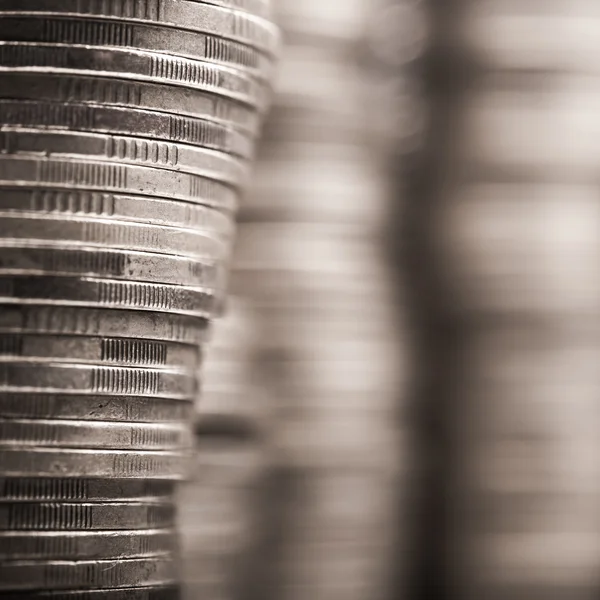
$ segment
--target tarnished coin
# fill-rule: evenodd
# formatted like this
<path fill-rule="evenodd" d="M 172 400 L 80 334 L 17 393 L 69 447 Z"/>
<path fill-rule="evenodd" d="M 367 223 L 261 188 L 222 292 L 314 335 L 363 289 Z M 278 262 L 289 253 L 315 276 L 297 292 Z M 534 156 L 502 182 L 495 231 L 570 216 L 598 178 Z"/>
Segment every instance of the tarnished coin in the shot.
<path fill-rule="evenodd" d="M 256 135 L 262 118 L 260 113 L 250 104 L 246 104 L 218 93 L 173 86 L 167 86 L 151 82 L 142 82 L 103 76 L 71 76 L 67 73 L 56 74 L 41 71 L 32 73 L 26 69 L 13 69 L 0 72 L 0 97 L 7 99 L 82 104 L 98 107 L 119 107 L 159 112 L 174 116 L 202 118 L 217 121 L 242 130 L 247 134 Z"/>
<path fill-rule="evenodd" d="M 75 0 L 4 0 L 0 11 L 6 13 L 25 14 L 30 13 L 45 17 L 57 15 L 108 17 L 126 21 L 155 23 L 193 32 L 213 34 L 223 38 L 235 40 L 273 55 L 277 51 L 279 44 L 279 35 L 277 29 L 270 22 L 250 14 L 191 0 L 153 0 L 149 3 L 145 0 L 133 0 L 125 4 L 83 4 Z"/>
<path fill-rule="evenodd" d="M 145 311 L 98 309 L 83 307 L 71 307 L 67 308 L 32 304 L 28 305 L 0 304 L 0 332 L 24 332 L 22 333 L 97 336 L 112 338 L 139 338 L 197 345 L 202 344 L 208 339 L 209 331 L 208 321 L 186 316 Z"/>
<path fill-rule="evenodd" d="M 4 592 L 3 595 L 4 600 L 33 600 L 37 599 L 42 600 L 181 600 L 181 592 L 179 588 L 175 586 L 155 586 L 153 587 L 134 587 L 122 589 L 110 589 L 79 591 L 38 591 L 16 592 Z"/>
<path fill-rule="evenodd" d="M 139 109 L 81 104 L 46 102 L 41 99 L 37 101 L 0 100 L 0 122 L 3 129 L 18 127 L 32 129 L 55 129 L 76 132 L 106 133 L 136 137 L 136 139 L 118 138 L 113 141 L 114 149 L 107 140 L 106 152 L 123 154 L 139 160 L 147 154 L 146 160 L 160 165 L 164 160 L 163 156 L 169 146 L 148 142 L 148 138 L 192 145 L 232 154 L 244 158 L 252 157 L 254 142 L 250 137 L 232 128 L 210 120 L 145 111 Z M 196 155 L 204 158 L 208 166 L 216 160 L 212 154 L 201 153 Z M 170 156 L 170 162 L 175 166 L 180 165 L 174 158 L 181 158 L 182 169 L 186 163 L 185 156 Z M 175 146 L 178 150 L 185 153 L 185 147 Z M 241 179 L 244 173 L 241 165 L 239 169 Z M 52 137 L 43 139 L 50 145 Z"/>
<path fill-rule="evenodd" d="M 0 589 L 9 591 L 25 589 L 31 590 L 94 589 L 158 585 L 175 583 L 177 579 L 176 565 L 171 558 L 144 558 L 95 561 L 4 561 L 0 563 Z"/>
<path fill-rule="evenodd" d="M 20 213 L 12 216 L 24 217 L 31 213 L 36 216 L 73 217 L 83 219 L 107 219 L 119 221 L 143 223 L 145 225 L 161 225 L 163 229 L 170 231 L 182 229 L 188 230 L 188 235 L 203 233 L 231 242 L 236 227 L 231 215 L 203 206 L 183 202 L 145 196 L 125 196 L 108 193 L 63 189 L 55 189 L 48 187 L 42 189 L 6 186 L 0 188 L 0 213 Z"/>
<path fill-rule="evenodd" d="M 268 92 L 267 88 L 254 79 L 236 70 L 203 62 L 126 49 L 113 48 L 104 50 L 74 46 L 66 46 L 43 44 L 22 44 L 14 42 L 0 42 L 0 71 L 11 71 L 15 69 L 27 69 L 31 72 L 52 70 L 56 75 L 113 76 L 131 80 L 148 81 L 216 93 L 229 97 L 264 111 L 267 104 Z"/>
<path fill-rule="evenodd" d="M 192 174 L 215 179 L 234 186 L 242 184 L 247 176 L 247 164 L 224 153 L 195 146 L 155 141 L 136 138 L 66 131 L 56 132 L 31 128 L 16 131 L 8 130 L 0 131 L 0 153 L 8 156 L 32 154 L 58 160 L 67 159 L 96 160 L 104 162 L 143 165 L 147 168 L 155 169 L 158 175 L 166 170 Z"/>
<path fill-rule="evenodd" d="M 263 53 L 249 46 L 213 35 L 208 35 L 191 31 L 135 22 L 78 19 L 50 16 L 41 18 L 36 15 L 8 16 L 0 11 L 0 40 L 17 42 L 80 45 L 92 47 L 113 47 L 130 48 L 215 63 L 242 70 L 260 79 L 270 79 L 273 68 L 273 60 Z"/>
<path fill-rule="evenodd" d="M 122 531 L 94 532 L 71 531 L 67 533 L 63 532 L 0 532 L 0 560 L 66 560 L 75 557 L 80 560 L 122 559 L 169 555 L 177 549 L 177 536 L 173 530 L 124 530 Z"/>
<path fill-rule="evenodd" d="M 120 222 L 115 219 L 88 219 L 79 215 L 75 218 L 61 215 L 23 215 L 16 210 L 9 213 L 0 213 L 0 246 L 22 246 L 26 243 L 31 246 L 47 246 L 52 242 L 64 248 L 66 244 L 73 249 L 113 250 L 131 251 L 135 253 L 148 253 L 148 262 L 152 262 L 152 254 L 172 255 L 172 261 L 177 258 L 200 259 L 201 263 L 215 264 L 217 260 L 227 257 L 229 248 L 225 241 L 199 229 L 181 229 L 136 223 Z M 107 275 L 109 270 L 103 269 Z"/>
<path fill-rule="evenodd" d="M 161 283 L 213 289 L 224 289 L 224 266 L 217 261 L 200 261 L 154 253 L 132 252 L 91 248 L 76 249 L 61 242 L 62 247 L 56 247 L 47 243 L 39 246 L 26 245 L 29 239 L 14 243 L 3 239 L 0 245 L 0 274 L 42 274 L 104 277 L 154 283 Z"/>
<path fill-rule="evenodd" d="M 194 411 L 193 401 L 178 401 L 153 397 L 61 394 L 17 393 L 0 393 L 0 418 L 7 419 L 50 419 L 100 421 L 115 421 L 145 423 L 165 423 L 188 422 Z"/>
<path fill-rule="evenodd" d="M 191 446 L 191 434 L 188 427 L 183 424 L 154 424 L 129 422 L 71 421 L 54 419 L 45 420 L 37 419 L 0 419 L 0 447 L 16 447 L 20 448 L 31 447 L 49 447 L 121 450 L 180 450 Z"/>
<path fill-rule="evenodd" d="M 201 288 L 131 282 L 105 279 L 59 276 L 21 275 L 0 276 L 0 303 L 25 303 L 68 306 L 104 307 L 172 313 L 194 316 L 207 319 L 212 317 L 215 305 L 222 292 Z"/>
<path fill-rule="evenodd" d="M 193 398 L 197 392 L 197 383 L 194 373 L 169 369 L 97 366 L 86 364 L 57 363 L 34 361 L 26 362 L 21 359 L 6 359 L 0 362 L 0 392 L 19 392 L 23 391 L 46 392 L 60 392 L 85 393 L 133 396 L 146 396 L 153 395 L 164 398 L 185 399 Z"/>
<path fill-rule="evenodd" d="M 0 360 L 10 357 L 20 357 L 26 359 L 50 360 L 56 362 L 94 363 L 118 366 L 143 366 L 183 370 L 192 370 L 197 368 L 200 361 L 199 351 L 197 347 L 187 344 L 181 344 L 134 338 L 118 338 L 41 334 L 6 333 L 0 335 Z"/>
<path fill-rule="evenodd" d="M 186 173 L 129 164 L 82 160 L 54 159 L 45 159 L 38 157 L 20 157 L 0 154 L 0 186 L 49 187 L 108 193 L 114 192 L 150 195 L 167 199 L 181 200 L 218 208 L 230 212 L 236 209 L 239 195 L 234 188 L 212 178 Z"/>
<path fill-rule="evenodd" d="M 171 502 L 126 502 L 109 498 L 97 503 L 81 502 L 65 502 L 61 501 L 51 502 L 0 502 L 0 530 L 19 531 L 104 531 L 161 529 L 173 527 L 176 517 L 176 506 Z M 71 485 L 77 485 L 78 480 L 73 479 Z"/>
<path fill-rule="evenodd" d="M 130 451 L 82 450 L 77 449 L 65 450 L 46 448 L 8 449 L 0 449 L 0 459 L 5 477 L 55 477 L 60 476 L 92 478 L 181 480 L 187 475 L 187 458 L 180 453 L 153 451 L 136 452 Z"/>
<path fill-rule="evenodd" d="M 0 482 L 0 501 L 24 502 L 29 501 L 33 503 L 63 501 L 76 503 L 83 502 L 112 502 L 118 499 L 120 507 L 122 503 L 135 501 L 153 506 L 170 503 L 174 490 L 174 485 L 172 481 L 100 479 L 72 478 L 9 478 L 1 477 Z M 137 528 L 133 524 L 123 528 Z M 156 527 L 164 527 L 157 522 Z M 36 528 L 37 524 L 31 527 Z"/>

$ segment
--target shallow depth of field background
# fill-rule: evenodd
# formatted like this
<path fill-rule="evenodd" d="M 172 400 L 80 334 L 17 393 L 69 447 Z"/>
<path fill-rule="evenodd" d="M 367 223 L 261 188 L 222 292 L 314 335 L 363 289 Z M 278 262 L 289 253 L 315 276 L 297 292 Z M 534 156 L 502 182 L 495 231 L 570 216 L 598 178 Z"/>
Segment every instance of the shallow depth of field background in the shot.
<path fill-rule="evenodd" d="M 267 120 L 252 185 L 242 205 L 230 287 L 231 297 L 205 365 L 204 396 L 198 406 L 196 479 L 182 490 L 183 563 L 189 598 L 279 600 L 579 600 L 600 594 L 600 340 L 598 336 L 600 231 L 600 5 L 590 0 L 275 0 L 275 9 L 284 40 L 271 113 Z"/>

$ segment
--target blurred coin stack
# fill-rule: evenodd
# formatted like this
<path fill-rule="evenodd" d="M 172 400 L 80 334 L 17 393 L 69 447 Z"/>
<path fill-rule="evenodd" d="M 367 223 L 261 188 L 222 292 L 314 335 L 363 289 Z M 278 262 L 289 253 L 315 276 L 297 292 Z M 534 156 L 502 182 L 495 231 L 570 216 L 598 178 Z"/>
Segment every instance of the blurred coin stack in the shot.
<path fill-rule="evenodd" d="M 173 503 L 175 482 L 184 478 L 202 349 L 210 321 L 222 300 L 233 232 L 233 218 L 269 93 L 268 82 L 278 41 L 266 0 L 130 0 L 88 3 L 77 0 L 1 0 L 0 11 L 0 411 L 0 595 L 7 598 L 86 598 L 163 600 L 179 597 Z"/>
<path fill-rule="evenodd" d="M 380 242 L 386 202 L 385 182 L 372 148 L 365 76 L 362 70 L 365 28 L 372 3 L 363 1 L 299 2 L 278 1 L 276 19 L 285 36 L 275 104 L 267 121 L 254 185 L 241 213 L 231 285 L 236 294 L 252 299 L 262 316 L 269 382 L 274 403 L 274 429 L 279 487 L 276 503 L 282 514 L 279 548 L 274 554 L 279 579 L 270 592 L 275 598 L 380 598 L 386 592 L 391 543 L 396 533 L 395 515 L 397 483 L 401 466 L 397 403 L 404 380 L 404 356 L 398 344 L 399 323 L 393 311 L 389 276 Z"/>
<path fill-rule="evenodd" d="M 600 15 L 597 4 L 585 1 L 521 2 L 459 0 L 432 4 L 437 26 L 430 85 L 437 95 L 433 101 L 437 115 L 427 152 L 428 195 L 413 198 L 414 203 L 428 202 L 426 231 L 433 275 L 429 289 L 432 319 L 439 323 L 438 344 L 445 348 L 444 387 L 437 387 L 438 403 L 447 421 L 446 435 L 451 447 L 445 468 L 448 475 L 447 537 L 440 536 L 446 572 L 444 584 L 456 598 L 582 599 L 596 596 L 600 563 L 599 414 L 600 389 L 598 320 L 600 309 L 600 281 L 596 273 L 600 242 L 597 174 L 600 145 L 597 110 L 600 88 L 596 60 L 600 34 Z"/>
<path fill-rule="evenodd" d="M 196 409 L 195 452 L 191 480 L 181 486 L 179 497 L 179 518 L 181 534 L 181 553 L 185 598 L 226 598 L 237 599 L 254 584 L 255 555 L 261 543 L 260 508 L 270 455 L 268 446 L 269 404 L 259 378 L 260 331 L 251 307 L 240 298 L 228 298 L 224 315 L 216 323 L 204 357 L 201 400 Z"/>

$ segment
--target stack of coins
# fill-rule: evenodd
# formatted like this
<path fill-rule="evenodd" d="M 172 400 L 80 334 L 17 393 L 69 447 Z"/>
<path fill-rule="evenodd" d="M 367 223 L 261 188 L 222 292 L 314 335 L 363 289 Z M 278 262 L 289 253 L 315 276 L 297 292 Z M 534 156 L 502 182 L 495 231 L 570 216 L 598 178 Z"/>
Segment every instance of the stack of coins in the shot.
<path fill-rule="evenodd" d="M 167 599 L 178 597 L 173 504 L 175 482 L 185 477 L 190 440 L 189 422 L 198 388 L 199 365 L 208 325 L 222 301 L 233 232 L 234 213 L 269 95 L 268 82 L 278 42 L 267 0 L 172 0 L 84 3 L 74 0 L 9 0 L 0 3 L 0 530 L 0 595 L 13 598 Z"/>
<path fill-rule="evenodd" d="M 446 537 L 438 532 L 437 548 L 443 548 L 446 578 L 437 578 L 459 598 L 590 598 L 597 593 L 597 575 L 600 564 L 600 491 L 596 456 L 600 450 L 598 399 L 600 379 L 594 366 L 600 357 L 597 322 L 600 315 L 600 284 L 592 271 L 600 254 L 600 239 L 597 177 L 598 145 L 596 105 L 599 95 L 595 50 L 600 36 L 597 6 L 590 2 L 519 2 L 458 0 L 431 4 L 437 27 L 429 83 L 436 114 L 420 177 L 430 182 L 413 203 L 427 203 L 420 232 L 425 233 L 427 255 L 418 268 L 428 272 L 430 322 L 437 323 L 437 345 L 442 348 L 443 360 L 430 362 L 437 378 L 436 403 L 445 420 L 447 506 Z"/>
<path fill-rule="evenodd" d="M 191 481 L 181 486 L 179 496 L 179 521 L 181 533 L 181 562 L 184 600 L 194 600 L 198 598 L 249 598 L 256 587 L 257 569 L 262 569 L 260 551 L 263 535 L 261 517 L 264 485 L 269 468 L 269 453 L 260 440 L 233 435 L 197 435 Z M 255 399 L 249 394 L 248 401 Z M 272 565 L 264 565 L 269 570 Z"/>
<path fill-rule="evenodd" d="M 404 355 L 397 342 L 401 326 L 393 312 L 388 272 L 380 242 L 386 204 L 386 186 L 373 149 L 367 87 L 363 71 L 365 30 L 372 2 L 297 2 L 290 0 L 277 3 L 277 19 L 284 33 L 285 44 L 279 71 L 276 100 L 266 125 L 254 184 L 241 212 L 231 285 L 236 294 L 252 299 L 263 317 L 265 354 L 275 423 L 277 517 L 281 524 L 272 561 L 279 571 L 269 593 L 278 598 L 380 598 L 390 578 L 387 570 L 395 527 L 396 491 L 401 463 L 397 404 L 404 382 Z"/>
<path fill-rule="evenodd" d="M 184 598 L 235 598 L 246 597 L 255 580 L 260 558 L 256 556 L 264 534 L 259 524 L 269 459 L 268 434 L 270 424 L 268 400 L 259 378 L 260 324 L 250 306 L 240 298 L 229 298 L 224 315 L 215 325 L 203 364 L 202 396 L 196 412 L 195 453 L 191 480 L 181 487 L 179 498 L 179 516 L 181 535 L 181 557 L 184 583 Z"/>
<path fill-rule="evenodd" d="M 379 0 L 368 18 L 368 53 L 366 67 L 369 85 L 369 120 L 373 122 L 375 141 L 382 157 L 381 163 L 388 182 L 388 203 L 384 236 L 391 260 L 397 313 L 409 324 L 403 334 L 409 355 L 408 383 L 403 390 L 402 404 L 405 408 L 402 426 L 407 442 L 404 447 L 405 461 L 408 467 L 402 477 L 398 506 L 398 531 L 394 554 L 393 598 L 436 598 L 433 587 L 440 586 L 436 573 L 435 555 L 441 539 L 444 507 L 442 474 L 446 468 L 446 451 L 440 429 L 441 408 L 435 397 L 430 399 L 429 389 L 438 374 L 428 342 L 431 315 L 427 309 L 429 293 L 422 294 L 424 263 L 422 249 L 421 223 L 427 222 L 426 178 L 415 177 L 427 141 L 428 127 L 433 117 L 429 110 L 429 92 L 423 75 L 427 72 L 433 20 L 426 0 Z M 440 346 L 439 336 L 435 333 L 434 346 Z"/>
<path fill-rule="evenodd" d="M 226 310 L 214 327 L 203 361 L 202 393 L 196 409 L 196 426 L 198 436 L 204 434 L 229 437 L 248 438 L 264 433 L 270 428 L 272 408 L 264 390 L 260 375 L 261 324 L 256 313 L 249 304 L 241 298 L 232 297 L 227 300 Z"/>

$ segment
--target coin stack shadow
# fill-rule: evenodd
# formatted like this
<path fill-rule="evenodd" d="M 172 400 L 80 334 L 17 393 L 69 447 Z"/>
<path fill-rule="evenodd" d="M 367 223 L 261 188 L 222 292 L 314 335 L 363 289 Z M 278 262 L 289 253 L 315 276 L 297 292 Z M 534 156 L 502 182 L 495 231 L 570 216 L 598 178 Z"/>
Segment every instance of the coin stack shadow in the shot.
<path fill-rule="evenodd" d="M 432 124 L 411 201 L 421 207 L 413 210 L 414 228 L 422 236 L 420 261 L 413 266 L 422 273 L 422 320 L 430 349 L 428 405 L 437 422 L 439 457 L 438 511 L 431 536 L 433 564 L 423 566 L 424 577 L 437 583 L 436 598 L 586 599 L 596 595 L 600 553 L 598 454 L 600 450 L 598 398 L 600 393 L 598 320 L 600 305 L 600 280 L 594 272 L 600 252 L 600 205 L 597 197 L 598 121 L 595 109 L 600 97 L 596 59 L 599 33 L 596 4 L 458 0 L 431 4 L 435 27 L 427 84 L 432 105 Z"/>
<path fill-rule="evenodd" d="M 84 598 L 165 600 L 179 597 L 173 486 L 186 476 L 192 418 L 202 351 L 209 325 L 223 298 L 237 205 L 269 96 L 269 80 L 279 38 L 270 20 L 268 0 L 167 0 L 83 3 L 76 0 L 8 0 L 0 4 L 0 382 L 0 595 L 12 598 Z"/>
<path fill-rule="evenodd" d="M 365 1 L 308 3 L 291 0 L 274 4 L 285 41 L 279 72 L 276 100 L 266 124 L 253 185 L 241 212 L 231 282 L 233 292 L 254 302 L 266 330 L 263 340 L 270 392 L 274 400 L 274 463 L 272 467 L 272 504 L 265 508 L 275 523 L 269 559 L 275 575 L 261 596 L 290 600 L 298 598 L 382 598 L 386 593 L 393 540 L 396 536 L 396 509 L 398 486 L 403 463 L 397 401 L 403 390 L 405 358 L 400 342 L 401 325 L 392 308 L 389 275 L 380 245 L 386 200 L 385 183 L 369 143 L 371 125 L 362 68 L 365 28 L 373 3 Z"/>

